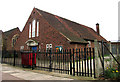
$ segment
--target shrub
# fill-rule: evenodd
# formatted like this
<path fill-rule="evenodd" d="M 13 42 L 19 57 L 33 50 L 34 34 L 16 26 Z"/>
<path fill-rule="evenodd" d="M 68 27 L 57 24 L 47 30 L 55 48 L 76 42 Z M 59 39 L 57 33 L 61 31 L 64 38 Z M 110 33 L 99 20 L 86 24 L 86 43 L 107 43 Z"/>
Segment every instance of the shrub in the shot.
<path fill-rule="evenodd" d="M 104 74 L 106 79 L 119 79 L 120 77 L 120 71 L 116 70 L 118 69 L 112 68 L 108 68 L 105 70 L 105 74 Z"/>

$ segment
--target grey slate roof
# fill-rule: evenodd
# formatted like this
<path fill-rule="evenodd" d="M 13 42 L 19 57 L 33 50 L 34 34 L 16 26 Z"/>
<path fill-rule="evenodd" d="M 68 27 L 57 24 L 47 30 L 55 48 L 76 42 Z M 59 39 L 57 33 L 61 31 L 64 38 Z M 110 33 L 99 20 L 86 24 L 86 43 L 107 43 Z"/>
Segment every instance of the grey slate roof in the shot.
<path fill-rule="evenodd" d="M 38 9 L 36 8 L 37 11 L 46 19 L 49 24 L 61 33 L 71 40 L 71 42 L 76 42 L 85 43 L 89 43 L 85 40 L 92 40 L 96 39 L 100 41 L 103 40 L 104 41 L 108 41 L 102 37 L 102 36 L 97 34 L 96 31 L 95 32 L 92 28 L 82 25 L 83 24 L 79 24 L 75 22 L 69 20 L 55 15 L 49 13 Z"/>

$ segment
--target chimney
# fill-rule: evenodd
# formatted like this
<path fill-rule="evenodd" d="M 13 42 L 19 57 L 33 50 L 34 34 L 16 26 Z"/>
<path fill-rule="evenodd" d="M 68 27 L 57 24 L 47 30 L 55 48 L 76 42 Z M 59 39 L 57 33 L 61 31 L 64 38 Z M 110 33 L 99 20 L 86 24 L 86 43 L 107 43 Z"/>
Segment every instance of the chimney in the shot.
<path fill-rule="evenodd" d="M 96 27 L 96 31 L 98 35 L 100 35 L 99 28 L 99 24 L 97 22 Z"/>

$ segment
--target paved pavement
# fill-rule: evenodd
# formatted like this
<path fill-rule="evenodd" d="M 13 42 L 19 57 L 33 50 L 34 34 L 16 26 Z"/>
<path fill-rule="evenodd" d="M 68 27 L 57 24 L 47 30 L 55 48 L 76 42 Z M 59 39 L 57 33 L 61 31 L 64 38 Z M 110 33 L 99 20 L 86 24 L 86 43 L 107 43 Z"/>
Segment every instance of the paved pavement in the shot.
<path fill-rule="evenodd" d="M 22 79 L 21 79 L 12 75 L 8 74 L 10 73 L 5 73 L 0 72 L 1 73 L 2 73 L 2 80 L 24 80 Z"/>
<path fill-rule="evenodd" d="M 25 71 L 21 69 L 13 68 L 15 67 L 9 66 L 4 64 L 3 66 L 2 64 L 2 71 L 0 71 L 1 74 L 2 72 L 2 79 L 5 80 L 75 80 L 73 79 L 63 77 L 59 77 L 45 74 L 37 73 L 30 71 L 26 71 L 25 69 Z"/>

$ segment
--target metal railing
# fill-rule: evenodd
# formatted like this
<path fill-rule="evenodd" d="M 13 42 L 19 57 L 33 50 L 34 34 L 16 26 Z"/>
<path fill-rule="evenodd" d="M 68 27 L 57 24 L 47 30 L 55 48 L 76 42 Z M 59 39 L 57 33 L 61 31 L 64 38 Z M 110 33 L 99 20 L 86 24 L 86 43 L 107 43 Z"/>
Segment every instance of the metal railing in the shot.
<path fill-rule="evenodd" d="M 32 64 L 30 64 L 33 70 L 33 64 L 35 64 L 36 69 L 44 70 L 52 72 L 50 71 L 52 71 L 56 72 L 69 74 L 75 76 L 83 76 L 92 77 L 94 76 L 95 78 L 95 59 L 94 48 L 82 48 L 84 49 L 80 48 L 82 49 L 64 49 L 60 51 L 58 50 L 50 50 L 48 51 L 44 50 L 39 52 L 39 51 L 34 52 L 28 51 L 15 51 L 11 53 L 8 50 L 8 53 L 3 53 L 2 59 L 2 63 L 5 63 L 10 64 L 14 66 L 21 66 L 22 68 L 22 64 L 25 64 L 21 62 L 25 61 L 22 58 L 24 54 L 27 61 L 24 62 L 28 62 L 29 65 L 29 62 L 32 62 Z M 6 54 L 8 54 L 9 52 L 9 57 L 6 56 Z M 30 55 L 33 54 L 34 56 Z M 35 55 L 36 53 L 36 57 Z M 36 62 L 33 62 L 34 61 Z"/>

